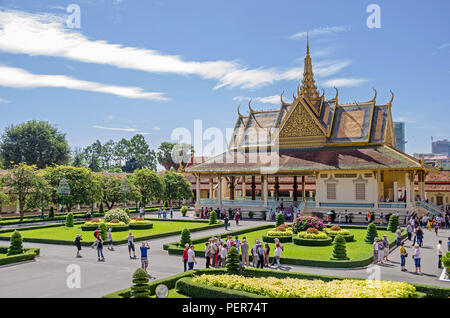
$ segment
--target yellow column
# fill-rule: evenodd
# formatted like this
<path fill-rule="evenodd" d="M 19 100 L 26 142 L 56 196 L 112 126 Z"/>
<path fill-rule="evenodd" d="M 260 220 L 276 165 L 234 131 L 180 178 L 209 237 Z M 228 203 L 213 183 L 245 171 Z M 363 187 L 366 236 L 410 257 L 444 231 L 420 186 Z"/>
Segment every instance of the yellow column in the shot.
<path fill-rule="evenodd" d="M 209 199 L 212 200 L 214 196 L 213 193 L 213 178 L 209 178 Z"/>
<path fill-rule="evenodd" d="M 242 176 L 242 183 L 241 181 L 242 189 L 242 199 L 245 200 L 246 200 L 246 187 L 245 176 Z"/>

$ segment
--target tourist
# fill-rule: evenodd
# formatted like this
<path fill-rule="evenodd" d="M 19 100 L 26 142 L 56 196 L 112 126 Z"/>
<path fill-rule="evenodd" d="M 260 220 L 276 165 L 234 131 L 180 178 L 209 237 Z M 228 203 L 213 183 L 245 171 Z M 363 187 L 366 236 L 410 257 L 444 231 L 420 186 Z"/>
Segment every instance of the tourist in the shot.
<path fill-rule="evenodd" d="M 170 218 L 173 219 L 173 210 L 171 207 L 170 212 Z"/>
<path fill-rule="evenodd" d="M 375 237 L 374 239 L 373 248 L 373 252 L 374 264 L 377 264 L 378 262 L 378 255 L 379 249 L 378 238 Z"/>
<path fill-rule="evenodd" d="M 161 213 L 162 215 L 161 209 L 160 207 L 158 210 L 158 218 L 161 218 Z"/>
<path fill-rule="evenodd" d="M 183 251 L 182 257 L 182 261 L 184 265 L 184 272 L 188 271 L 187 270 L 188 257 L 189 245 L 187 242 L 185 245 L 185 249 Z"/>
<path fill-rule="evenodd" d="M 227 215 L 225 215 L 224 219 L 224 223 L 225 229 L 227 232 L 229 224 L 229 219 Z"/>
<path fill-rule="evenodd" d="M 368 224 L 371 222 L 371 218 L 372 218 L 370 211 L 368 211 L 366 215 L 366 217 Z"/>
<path fill-rule="evenodd" d="M 417 243 L 418 243 L 421 248 L 423 244 L 423 238 L 424 234 L 421 227 L 420 226 L 417 228 L 416 235 L 417 239 Z"/>
<path fill-rule="evenodd" d="M 256 248 L 256 252 L 258 260 L 256 268 L 264 268 L 264 259 L 265 261 L 264 255 L 264 251 L 262 245 L 263 244 L 259 242 Z"/>
<path fill-rule="evenodd" d="M 414 261 L 415 265 L 415 273 L 417 274 L 421 274 L 422 276 L 421 267 L 421 253 L 420 249 L 419 244 L 415 244 L 414 249 L 414 251 L 412 257 Z"/>
<path fill-rule="evenodd" d="M 439 216 L 435 218 L 437 219 L 436 220 L 434 224 L 434 228 L 436 236 L 438 236 L 438 232 L 440 224 L 440 220 Z"/>
<path fill-rule="evenodd" d="M 450 237 L 448 237 L 447 247 L 447 251 L 450 252 Z"/>
<path fill-rule="evenodd" d="M 97 246 L 98 261 L 105 261 L 105 259 L 103 253 L 103 241 L 100 235 L 99 235 L 96 240 L 97 242 L 96 246 Z"/>
<path fill-rule="evenodd" d="M 274 240 L 274 244 L 277 245 L 277 244 L 280 245 L 281 249 L 285 248 L 284 247 L 280 242 L 278 238 L 275 238 Z M 275 256 L 272 261 L 271 265 L 274 266 L 276 261 L 276 260 Z"/>
<path fill-rule="evenodd" d="M 257 247 L 259 243 L 259 241 L 257 240 L 255 240 L 255 244 L 253 248 L 251 249 L 252 259 L 252 266 L 255 267 L 256 267 L 258 259 L 257 254 Z"/>
<path fill-rule="evenodd" d="M 384 260 L 389 261 L 388 257 L 389 255 L 389 242 L 387 238 L 387 234 L 383 235 L 383 241 L 382 239 L 383 248 Z"/>
<path fill-rule="evenodd" d="M 149 243 L 147 242 L 142 242 L 140 249 L 141 255 L 141 266 L 147 273 L 148 261 L 147 253 L 150 248 Z"/>
<path fill-rule="evenodd" d="M 97 227 L 97 229 L 94 233 L 94 242 L 91 247 L 92 248 L 96 248 L 97 246 L 97 239 L 99 235 L 99 230 Z"/>
<path fill-rule="evenodd" d="M 383 212 L 380 212 L 380 224 L 383 225 L 384 225 L 384 217 Z"/>
<path fill-rule="evenodd" d="M 166 219 L 167 217 L 167 213 L 165 209 L 163 211 L 163 218 Z"/>
<path fill-rule="evenodd" d="M 238 210 L 235 215 L 236 226 L 240 225 L 239 224 L 240 216 L 240 210 Z"/>
<path fill-rule="evenodd" d="M 378 262 L 379 264 L 383 264 L 384 256 L 384 246 L 382 238 L 377 240 L 378 248 Z"/>
<path fill-rule="evenodd" d="M 340 212 L 338 212 L 338 223 L 341 224 L 342 220 L 342 213 Z"/>
<path fill-rule="evenodd" d="M 401 271 L 407 271 L 406 266 L 405 268 L 406 263 L 406 259 L 407 255 L 408 255 L 404 246 L 404 242 L 401 242 L 400 244 L 400 248 L 401 266 Z"/>
<path fill-rule="evenodd" d="M 225 267 L 227 254 L 228 250 L 227 252 L 227 246 L 225 242 L 222 245 L 221 253 L 220 254 L 221 266 L 224 267 Z"/>
<path fill-rule="evenodd" d="M 437 247 L 438 263 L 438 268 L 441 269 L 442 269 L 442 263 L 441 259 L 443 255 L 442 244 L 442 240 L 439 240 L 438 243 Z"/>
<path fill-rule="evenodd" d="M 280 262 L 282 251 L 282 245 L 279 243 L 278 242 L 275 246 L 274 257 L 275 261 L 276 259 L 277 267 L 275 268 L 280 269 Z"/>
<path fill-rule="evenodd" d="M 107 239 L 108 245 L 108 249 L 112 251 L 113 249 L 114 251 L 113 247 L 112 232 L 112 228 L 109 228 L 108 231 Z"/>
<path fill-rule="evenodd" d="M 267 267 L 269 266 L 270 252 L 270 247 L 268 243 L 265 244 L 264 255 L 264 266 Z"/>
<path fill-rule="evenodd" d="M 398 226 L 396 232 L 395 231 L 396 237 L 396 245 L 397 247 L 401 245 L 400 244 L 402 239 L 402 232 L 400 226 Z"/>
<path fill-rule="evenodd" d="M 239 255 L 240 252 L 240 248 L 241 244 L 239 239 L 238 236 L 235 236 L 234 244 L 238 252 Z"/>
<path fill-rule="evenodd" d="M 348 210 L 345 210 L 345 223 L 347 224 L 349 220 L 349 215 Z"/>
<path fill-rule="evenodd" d="M 129 232 L 129 234 L 127 238 L 128 246 L 129 258 L 132 259 L 136 259 L 135 249 L 134 242 L 135 237 L 132 234 L 132 232 Z M 131 255 L 131 250 L 133 253 L 133 258 Z"/>
<path fill-rule="evenodd" d="M 140 211 L 139 216 L 141 217 L 145 217 L 145 210 L 143 206 L 140 208 Z"/>
<path fill-rule="evenodd" d="M 412 235 L 412 226 L 409 222 L 406 228 L 408 237 L 408 240 L 411 241 Z"/>
<path fill-rule="evenodd" d="M 210 241 L 206 243 L 205 248 L 205 254 L 206 264 L 206 268 L 208 269 L 210 265 L 211 253 L 211 249 L 210 247 L 211 241 Z"/>
<path fill-rule="evenodd" d="M 245 266 L 248 266 L 249 264 L 249 245 L 247 241 L 246 237 L 243 237 L 243 239 L 241 245 L 242 260 L 242 264 Z"/>
<path fill-rule="evenodd" d="M 197 262 L 195 258 L 194 245 L 191 245 L 188 251 L 188 270 L 193 270 L 194 268 L 194 263 L 196 266 Z"/>
<path fill-rule="evenodd" d="M 80 254 L 81 248 L 81 244 L 82 236 L 79 234 L 77 234 L 74 243 L 77 249 L 77 252 L 76 257 L 81 258 L 82 256 Z"/>

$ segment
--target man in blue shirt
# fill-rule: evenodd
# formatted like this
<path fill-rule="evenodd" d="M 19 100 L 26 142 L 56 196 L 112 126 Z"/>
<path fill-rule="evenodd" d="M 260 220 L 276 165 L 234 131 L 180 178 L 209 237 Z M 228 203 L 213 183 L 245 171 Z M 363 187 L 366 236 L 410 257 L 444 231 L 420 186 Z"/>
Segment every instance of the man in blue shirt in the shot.
<path fill-rule="evenodd" d="M 148 263 L 147 252 L 150 248 L 149 243 L 147 242 L 142 242 L 142 244 L 140 248 L 141 254 L 141 264 L 143 269 L 147 272 Z"/>

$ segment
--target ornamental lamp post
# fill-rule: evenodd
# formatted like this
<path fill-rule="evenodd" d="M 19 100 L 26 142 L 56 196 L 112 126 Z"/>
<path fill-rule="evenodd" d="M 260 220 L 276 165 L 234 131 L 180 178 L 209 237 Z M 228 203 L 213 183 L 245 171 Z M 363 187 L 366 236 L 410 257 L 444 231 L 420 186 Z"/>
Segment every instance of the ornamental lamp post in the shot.
<path fill-rule="evenodd" d="M 124 210 L 126 207 L 126 197 L 127 193 L 131 190 L 130 189 L 127 179 L 126 178 L 126 176 L 121 185 L 120 190 L 124 197 L 123 204 Z"/>
<path fill-rule="evenodd" d="M 62 221 L 64 225 L 64 195 L 70 194 L 70 187 L 66 179 L 64 174 L 63 177 L 60 181 L 57 191 L 58 195 L 62 195 Z"/>

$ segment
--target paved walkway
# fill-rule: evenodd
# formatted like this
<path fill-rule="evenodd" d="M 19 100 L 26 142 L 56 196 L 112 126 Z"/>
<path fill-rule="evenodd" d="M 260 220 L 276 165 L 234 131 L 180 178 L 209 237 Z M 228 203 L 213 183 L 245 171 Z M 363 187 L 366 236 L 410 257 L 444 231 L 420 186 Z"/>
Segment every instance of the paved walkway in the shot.
<path fill-rule="evenodd" d="M 29 243 L 24 243 L 25 247 L 41 247 L 41 256 L 35 261 L 0 267 L 0 297 L 100 297 L 108 293 L 129 287 L 131 283 L 131 277 L 133 273 L 140 265 L 140 259 L 133 260 L 129 259 L 126 245 L 116 246 L 114 251 L 109 251 L 105 246 L 104 251 L 106 262 L 97 262 L 96 250 L 84 246 L 82 252 L 83 258 L 75 258 L 76 251 L 74 247 L 56 245 Z M 393 262 L 381 267 L 381 279 L 413 282 L 450 287 L 449 283 L 438 280 L 441 270 L 437 269 L 436 243 L 439 237 L 446 244 L 447 238 L 450 234 L 450 230 L 442 230 L 438 238 L 432 233 L 425 230 L 423 254 L 423 268 L 424 276 L 419 276 L 409 273 L 400 272 L 398 248 L 392 251 L 390 258 Z M 180 256 L 169 255 L 162 248 L 163 244 L 179 240 L 179 235 L 170 237 L 152 240 L 149 263 L 149 272 L 156 279 L 167 277 L 182 272 L 183 267 Z M 367 269 L 332 269 L 298 266 L 285 266 L 284 269 L 292 271 L 351 277 L 368 277 Z M 66 282 L 70 274 L 66 270 L 70 264 L 79 265 L 81 276 L 81 288 L 68 288 Z M 192 233 L 192 239 L 224 232 L 221 228 Z M 262 221 L 241 221 L 240 229 L 252 227 L 268 223 Z M 412 258 L 408 256 L 407 265 L 408 270 L 414 270 Z M 199 258 L 197 268 L 204 268 L 204 258 Z M 410 244 L 406 244 L 410 256 L 412 253 Z M 237 230 L 233 221 L 231 230 Z M 180 217 L 176 212 L 175 217 Z"/>

